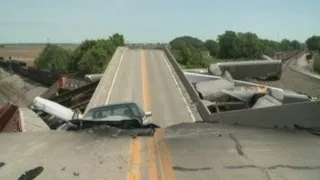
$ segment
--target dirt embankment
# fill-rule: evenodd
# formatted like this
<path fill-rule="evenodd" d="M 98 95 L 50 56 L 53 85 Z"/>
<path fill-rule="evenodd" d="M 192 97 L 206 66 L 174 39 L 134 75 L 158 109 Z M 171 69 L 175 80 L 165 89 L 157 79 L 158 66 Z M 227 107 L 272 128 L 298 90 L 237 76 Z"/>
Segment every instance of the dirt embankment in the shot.
<path fill-rule="evenodd" d="M 26 78 L 20 76 L 16 74 L 12 74 L 1 68 L 0 69 L 0 95 L 4 96 L 7 100 L 8 99 L 14 104 L 21 106 L 25 106 L 29 105 L 34 98 L 35 97 L 40 95 L 48 89 L 44 87 L 39 84 L 32 81 Z"/>

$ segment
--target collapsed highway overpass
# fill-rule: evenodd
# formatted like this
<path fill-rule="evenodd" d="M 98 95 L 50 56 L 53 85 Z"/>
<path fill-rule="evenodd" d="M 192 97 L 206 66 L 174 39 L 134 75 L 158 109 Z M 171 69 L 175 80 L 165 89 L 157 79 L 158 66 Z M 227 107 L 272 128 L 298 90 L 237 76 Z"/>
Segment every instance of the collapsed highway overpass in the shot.
<path fill-rule="evenodd" d="M 0 137 L 0 173 L 0 179 L 16 179 L 26 171 L 37 167 L 39 179 L 69 179 L 73 178 L 86 179 L 168 179 L 172 180 L 179 179 L 274 179 L 281 177 L 289 179 L 319 179 L 320 160 L 317 155 L 320 149 L 317 136 L 311 135 L 308 129 L 302 131 L 292 130 L 256 128 L 264 121 L 287 119 L 286 123 L 290 124 L 290 117 L 303 121 L 306 116 L 309 123 L 319 117 L 319 113 L 315 111 L 319 104 L 313 103 L 311 109 L 309 105 L 294 105 L 294 109 L 286 107 L 281 109 L 272 107 L 273 111 L 263 110 L 257 110 L 252 116 L 248 111 L 244 114 L 240 111 L 212 116 L 203 105 L 190 80 L 184 73 L 168 50 L 144 49 L 132 49 L 123 47 L 117 49 L 97 88 L 88 105 L 87 109 L 105 104 L 122 101 L 135 101 L 147 111 L 151 110 L 153 114 L 152 121 L 165 128 L 158 129 L 153 137 L 140 137 L 136 134 L 125 130 L 113 129 L 98 129 L 94 131 L 76 132 L 47 132 L 23 134 L 4 135 Z M 255 121 L 254 127 L 226 125 L 210 123 L 214 116 L 222 122 L 227 119 Z M 209 122 L 193 123 L 199 120 L 197 113 L 193 106 L 197 107 L 204 121 Z M 304 107 L 303 113 L 299 112 L 299 107 Z M 262 116 L 258 111 L 263 111 Z"/>

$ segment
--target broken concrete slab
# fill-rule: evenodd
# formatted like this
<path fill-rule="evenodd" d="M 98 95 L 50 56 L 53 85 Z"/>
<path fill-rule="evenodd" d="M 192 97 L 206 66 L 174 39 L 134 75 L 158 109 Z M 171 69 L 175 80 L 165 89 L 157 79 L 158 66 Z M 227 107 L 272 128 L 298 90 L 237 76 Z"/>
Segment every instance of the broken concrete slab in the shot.
<path fill-rule="evenodd" d="M 226 100 L 230 97 L 228 95 L 223 92 L 222 91 L 222 90 L 235 88 L 234 87 L 234 82 L 229 81 L 225 79 L 218 79 L 220 80 L 216 80 L 201 82 L 196 84 L 195 86 L 197 91 L 199 92 L 202 99 L 210 101 L 228 101 Z"/>
<path fill-rule="evenodd" d="M 254 109 L 261 108 L 276 106 L 278 106 L 282 105 L 282 103 L 273 97 L 269 95 L 265 95 L 265 96 L 259 98 L 253 106 L 252 108 Z"/>
<path fill-rule="evenodd" d="M 241 101 L 245 102 L 249 102 L 253 96 L 258 94 L 263 95 L 268 93 L 267 90 L 267 88 L 265 87 L 260 88 L 260 87 L 253 86 L 251 87 L 235 87 L 234 89 L 222 90 L 222 91 L 230 96 L 235 98 Z"/>
<path fill-rule="evenodd" d="M 310 101 L 310 97 L 306 95 L 297 93 L 297 92 L 287 90 L 277 89 L 270 89 L 269 92 L 269 94 L 284 104 L 294 103 L 301 102 L 306 102 Z"/>
<path fill-rule="evenodd" d="M 219 68 L 219 64 L 210 64 L 210 66 L 208 68 L 208 74 L 216 76 L 221 76 L 223 73 L 220 67 Z"/>

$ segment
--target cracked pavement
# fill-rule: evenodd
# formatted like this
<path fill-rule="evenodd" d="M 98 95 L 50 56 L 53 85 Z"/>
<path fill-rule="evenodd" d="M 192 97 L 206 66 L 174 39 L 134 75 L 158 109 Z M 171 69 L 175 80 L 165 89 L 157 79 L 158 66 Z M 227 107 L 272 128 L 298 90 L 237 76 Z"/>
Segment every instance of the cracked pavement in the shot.
<path fill-rule="evenodd" d="M 153 140 L 155 144 L 155 158 L 165 150 L 169 155 L 165 154 L 164 160 L 171 157 L 171 163 L 166 163 L 155 161 L 158 167 L 154 172 L 161 179 L 177 179 L 189 180 L 196 179 L 205 180 L 210 179 L 277 180 L 288 179 L 292 180 L 309 179 L 320 180 L 320 145 L 319 136 L 313 135 L 305 131 L 282 129 L 265 129 L 202 123 L 183 123 L 166 128 L 163 137 L 159 136 Z M 43 167 L 43 171 L 38 175 L 37 179 L 69 179 L 75 177 L 79 179 L 125 179 L 130 159 L 130 150 L 131 138 L 140 139 L 141 145 L 140 161 L 137 161 L 140 173 L 140 179 L 150 179 L 150 171 L 149 147 L 148 143 L 152 136 L 132 137 L 135 132 L 124 132 L 118 133 L 117 129 L 108 129 L 100 128 L 94 131 L 70 132 L 46 132 L 7 134 L 0 136 L 0 162 L 3 162 L 0 171 L 0 179 L 17 179 L 24 172 L 38 166 Z M 167 167 L 173 171 L 169 178 L 166 175 Z"/>

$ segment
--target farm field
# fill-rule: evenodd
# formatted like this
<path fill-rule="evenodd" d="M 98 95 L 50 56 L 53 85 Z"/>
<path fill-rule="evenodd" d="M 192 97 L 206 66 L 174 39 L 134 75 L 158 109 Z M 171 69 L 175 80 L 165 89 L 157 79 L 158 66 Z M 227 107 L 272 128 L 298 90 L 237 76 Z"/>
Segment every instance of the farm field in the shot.
<path fill-rule="evenodd" d="M 32 66 L 33 64 L 34 59 L 37 57 L 45 46 L 47 44 L 1 44 L 5 47 L 0 47 L 0 57 L 4 57 L 4 59 L 8 59 L 11 56 L 12 59 L 19 60 L 26 62 L 28 66 Z M 78 45 L 79 44 L 57 44 L 59 45 L 66 49 L 70 49 L 71 50 L 75 49 Z"/>

